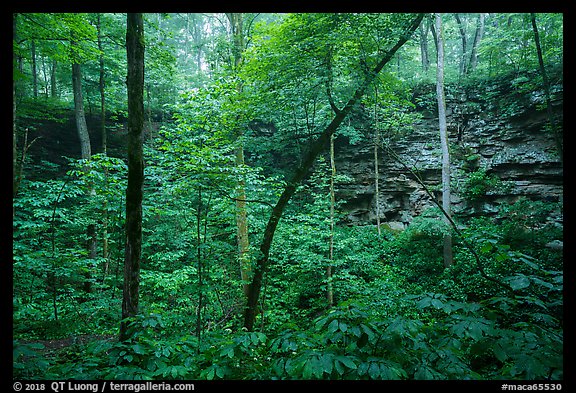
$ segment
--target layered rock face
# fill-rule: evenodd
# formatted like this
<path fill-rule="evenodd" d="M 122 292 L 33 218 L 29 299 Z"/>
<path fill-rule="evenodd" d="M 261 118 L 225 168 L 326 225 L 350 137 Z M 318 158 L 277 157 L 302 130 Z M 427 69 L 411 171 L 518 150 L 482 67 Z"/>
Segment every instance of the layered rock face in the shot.
<path fill-rule="evenodd" d="M 451 160 L 453 213 L 466 216 L 495 214 L 502 203 L 511 203 L 522 197 L 549 202 L 561 202 L 563 198 L 563 165 L 558 152 L 558 141 L 550 130 L 543 93 L 522 92 L 508 80 L 488 87 L 491 91 L 472 90 L 447 93 L 447 115 Z M 346 202 L 342 207 L 347 223 L 353 225 L 376 224 L 376 204 L 379 204 L 380 220 L 395 229 L 403 228 L 434 203 L 414 177 L 386 148 L 393 150 L 408 167 L 414 168 L 423 181 L 440 201 L 441 195 L 441 150 L 437 116 L 434 112 L 435 97 L 428 93 L 427 104 L 415 107 L 423 116 L 413 124 L 412 130 L 384 144 L 388 146 L 379 150 L 379 199 L 375 194 L 374 157 L 373 144 L 353 145 L 342 143 L 336 146 L 336 165 L 339 173 L 347 175 L 351 180 L 340 185 L 337 196 Z M 499 186 L 489 190 L 480 198 L 472 200 L 466 193 L 466 183 L 471 173 L 482 169 L 491 179 L 498 179 Z M 552 106 L 555 124 L 562 129 L 562 84 L 554 85 Z M 556 221 L 561 225 L 562 217 L 551 217 Z M 481 99 L 488 96 L 493 100 Z"/>

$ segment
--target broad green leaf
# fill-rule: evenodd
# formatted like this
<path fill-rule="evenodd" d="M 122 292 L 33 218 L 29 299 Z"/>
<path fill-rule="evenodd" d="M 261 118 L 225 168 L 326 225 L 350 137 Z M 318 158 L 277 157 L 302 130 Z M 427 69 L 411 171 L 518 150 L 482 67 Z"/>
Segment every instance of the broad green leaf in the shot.
<path fill-rule="evenodd" d="M 492 348 L 492 350 L 497 359 L 501 362 L 504 362 L 508 357 L 505 351 L 498 342 Z"/>
<path fill-rule="evenodd" d="M 333 367 L 333 363 L 334 363 L 332 354 L 328 353 L 322 355 L 321 358 L 322 367 L 323 371 L 329 375 L 332 373 Z"/>
<path fill-rule="evenodd" d="M 350 369 L 356 369 L 357 367 L 356 363 L 353 360 L 346 356 L 338 355 L 340 356 L 336 356 L 336 360 L 337 360 L 340 362 L 345 366 Z"/>
<path fill-rule="evenodd" d="M 438 299 L 433 298 L 432 300 L 431 298 L 431 305 L 437 309 L 439 309 L 443 307 L 443 302 Z"/>
<path fill-rule="evenodd" d="M 141 355 L 146 354 L 146 349 L 142 347 L 139 343 L 132 345 L 133 352 Z"/>
<path fill-rule="evenodd" d="M 369 367 L 368 370 L 368 375 L 373 379 L 378 379 L 380 376 L 380 370 L 379 365 L 375 362 L 371 362 Z"/>
<path fill-rule="evenodd" d="M 338 322 L 335 318 L 328 326 L 328 333 L 334 333 L 337 329 L 338 331 Z"/>
<path fill-rule="evenodd" d="M 519 275 L 509 279 L 509 283 L 511 287 L 513 290 L 517 290 L 526 288 L 531 285 L 530 284 L 530 280 L 526 276 L 522 275 Z"/>

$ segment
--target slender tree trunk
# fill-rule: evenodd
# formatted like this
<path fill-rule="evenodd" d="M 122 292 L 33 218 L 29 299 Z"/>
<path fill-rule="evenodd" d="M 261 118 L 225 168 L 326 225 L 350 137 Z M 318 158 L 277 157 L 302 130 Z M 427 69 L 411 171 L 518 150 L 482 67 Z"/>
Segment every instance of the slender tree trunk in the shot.
<path fill-rule="evenodd" d="M 73 89 L 75 113 L 76 123 L 78 136 L 80 140 L 81 154 L 81 158 L 87 160 L 91 158 L 91 145 L 84 110 L 82 88 L 82 77 L 80 64 L 74 62 L 72 65 L 72 71 Z"/>
<path fill-rule="evenodd" d="M 248 223 L 246 205 L 246 187 L 244 175 L 240 174 L 236 186 L 236 212 L 237 238 L 240 268 L 240 272 L 243 292 L 246 298 L 248 297 L 249 285 L 251 270 L 250 264 L 251 260 L 249 251 L 250 247 L 248 231 Z M 243 17 L 243 13 L 226 13 L 227 17 L 231 26 L 232 33 L 234 72 L 238 72 L 239 67 L 241 63 L 244 46 Z M 235 154 L 235 163 L 238 168 L 242 168 L 245 164 L 241 130 L 236 130 L 238 143 Z M 240 84 L 237 91 L 242 92 L 242 87 Z"/>
<path fill-rule="evenodd" d="M 146 85 L 146 93 L 147 111 L 146 109 L 147 124 L 149 135 L 149 141 L 151 146 L 155 145 L 154 144 L 154 132 L 152 123 L 151 104 L 150 83 L 149 83 L 147 84 Z"/>
<path fill-rule="evenodd" d="M 250 265 L 250 261 L 248 229 L 246 203 L 245 180 L 241 174 L 237 182 L 236 201 L 236 213 L 237 235 L 240 269 L 243 292 L 246 297 L 248 296 L 248 289 L 250 278 L 251 269 Z M 244 165 L 244 152 L 242 146 L 239 146 L 236 150 L 236 166 L 240 168 Z"/>
<path fill-rule="evenodd" d="M 438 53 L 437 70 L 437 94 L 440 134 L 442 153 L 442 206 L 447 215 L 451 216 L 450 197 L 450 161 L 446 120 L 446 110 L 444 88 L 444 41 L 442 27 L 441 14 L 436 13 L 436 28 Z M 449 267 L 453 264 L 452 245 L 452 237 L 448 234 L 444 236 L 443 253 L 445 267 Z M 449 225 L 449 221 L 446 218 L 445 220 Z"/>
<path fill-rule="evenodd" d="M 420 44 L 421 56 L 422 68 L 425 73 L 429 71 L 430 62 L 428 52 L 428 30 L 430 29 L 430 25 L 428 19 L 426 19 L 426 23 L 422 22 L 419 29 L 420 33 Z"/>
<path fill-rule="evenodd" d="M 102 43 L 101 30 L 101 14 L 97 14 L 97 43 L 100 54 L 99 55 L 99 89 L 101 106 L 100 107 L 100 123 L 102 142 L 102 149 L 104 154 L 107 155 L 107 142 L 106 119 L 105 84 L 105 70 L 104 55 Z"/>
<path fill-rule="evenodd" d="M 50 84 L 51 88 L 50 89 L 52 98 L 58 98 L 57 83 L 56 79 L 57 61 L 53 59 L 52 64 L 50 76 Z"/>
<path fill-rule="evenodd" d="M 197 229 L 197 267 L 198 289 L 198 304 L 196 312 L 196 335 L 199 343 L 200 343 L 202 330 L 202 320 L 203 298 L 204 293 L 203 284 L 203 273 L 202 252 L 201 229 L 202 207 L 202 187 L 200 184 L 198 188 L 198 193 L 197 216 L 197 226 L 196 231 Z"/>
<path fill-rule="evenodd" d="M 551 102 L 550 85 L 545 66 L 542 53 L 538 29 L 536 21 L 536 17 L 535 13 L 530 13 L 534 37 L 540 70 L 542 76 L 547 110 L 548 121 L 552 130 L 555 142 L 556 142 L 558 152 L 561 161 L 563 161 L 563 149 L 562 136 L 556 126 L 552 110 Z"/>
<path fill-rule="evenodd" d="M 13 76 L 13 116 L 13 128 L 12 132 L 13 142 L 13 182 L 13 197 L 16 197 L 18 187 L 17 176 L 17 114 L 16 91 L 16 81 L 14 75 Z M 13 37 L 14 41 L 17 41 L 17 28 L 16 30 L 17 22 L 17 13 L 13 13 Z M 16 55 L 13 51 L 13 59 L 14 65 L 16 62 Z M 14 216 L 14 207 L 13 209 L 13 218 Z"/>
<path fill-rule="evenodd" d="M 424 14 L 418 14 L 407 30 L 390 50 L 386 52 L 375 67 L 367 73 L 359 87 L 348 101 L 342 110 L 337 110 L 335 116 L 315 142 L 311 144 L 300 165 L 289 180 L 271 213 L 260 246 L 260 253 L 255 265 L 253 278 L 249 288 L 248 300 L 244 315 L 244 326 L 248 331 L 252 331 L 257 313 L 257 307 L 263 280 L 264 273 L 268 263 L 270 250 L 276 229 L 285 207 L 295 192 L 298 185 L 308 172 L 319 154 L 327 144 L 331 136 L 350 112 L 363 96 L 366 90 L 384 66 L 391 60 L 398 49 L 409 39 L 420 24 Z"/>
<path fill-rule="evenodd" d="M 35 40 L 31 40 L 31 70 L 33 81 L 33 97 L 36 98 L 38 97 L 38 88 L 37 75 L 36 54 L 36 49 Z"/>
<path fill-rule="evenodd" d="M 380 134 L 379 127 L 377 110 L 378 100 L 378 90 L 376 85 L 375 87 L 374 118 L 374 170 L 375 192 L 375 197 L 376 223 L 377 227 L 378 235 L 381 236 L 380 206 L 379 199 L 380 201 L 379 188 L 379 164 L 378 149 L 380 142 Z"/>
<path fill-rule="evenodd" d="M 87 241 L 88 258 L 94 260 L 97 256 L 97 243 L 96 224 L 89 224 L 86 231 Z M 83 286 L 84 294 L 80 300 L 87 301 L 89 295 L 92 291 L 92 287 L 91 274 L 90 268 L 88 268 L 83 272 L 84 278 L 84 284 Z"/>
<path fill-rule="evenodd" d="M 469 72 L 473 71 L 476 67 L 478 62 L 478 56 L 477 52 L 479 44 L 482 38 L 484 32 L 484 28 L 485 14 L 481 12 L 478 17 L 477 24 L 476 32 L 472 46 L 471 51 L 469 66 L 467 70 Z"/>
<path fill-rule="evenodd" d="M 102 150 L 104 155 L 107 156 L 107 141 L 106 118 L 105 82 L 105 70 L 104 55 L 102 43 L 101 14 L 97 14 L 97 40 L 98 48 L 100 53 L 99 58 L 99 87 L 101 107 L 100 110 L 100 123 L 102 142 Z M 106 198 L 103 203 L 102 212 L 103 210 L 102 231 L 102 256 L 104 260 L 104 275 L 107 275 L 109 263 L 108 258 L 108 202 Z M 108 184 L 108 168 L 106 166 L 104 170 L 106 185 Z"/>
<path fill-rule="evenodd" d="M 91 157 L 91 146 L 84 110 L 82 88 L 82 76 L 80 64 L 75 60 L 73 60 L 72 69 L 72 79 L 74 100 L 76 124 L 78 136 L 80 140 L 81 154 L 81 158 L 88 161 Z M 85 281 L 84 284 L 86 289 L 90 284 L 90 267 L 86 267 Z M 95 195 L 95 188 L 90 183 L 89 188 L 89 193 L 90 197 Z M 96 247 L 96 237 L 89 237 L 89 241 L 93 241 L 95 243 L 87 248 L 91 249 Z M 72 48 L 76 46 L 75 42 L 71 41 Z M 88 228 L 89 228 L 94 224 L 90 224 Z"/>
<path fill-rule="evenodd" d="M 326 271 L 327 289 L 326 294 L 328 307 L 332 307 L 334 303 L 334 297 L 332 279 L 333 272 L 332 271 L 334 259 L 334 239 L 335 217 L 335 181 L 336 171 L 334 149 L 334 134 L 332 134 L 330 138 L 330 164 L 331 168 L 330 177 L 330 226 L 329 249 L 329 262 Z"/>
<path fill-rule="evenodd" d="M 126 45 L 128 70 L 127 77 L 128 105 L 128 183 L 126 195 L 126 237 L 122 315 L 122 321 L 120 329 L 120 340 L 124 341 L 129 338 L 128 323 L 127 318 L 131 318 L 137 315 L 139 311 L 139 289 L 142 237 L 142 206 L 144 173 L 143 150 L 143 135 L 144 113 L 143 93 L 144 83 L 144 38 L 143 17 L 142 13 L 127 13 Z"/>
<path fill-rule="evenodd" d="M 13 143 L 13 199 L 16 195 L 19 187 L 19 183 L 17 165 L 17 134 L 16 129 L 17 125 L 16 118 L 16 84 L 13 80 L 13 132 L 12 130 Z"/>
<path fill-rule="evenodd" d="M 460 34 L 462 45 L 461 59 L 460 62 L 459 75 L 462 76 L 467 74 L 467 43 L 466 32 L 463 24 L 460 18 L 459 14 L 455 13 L 454 17 L 456 20 Z"/>

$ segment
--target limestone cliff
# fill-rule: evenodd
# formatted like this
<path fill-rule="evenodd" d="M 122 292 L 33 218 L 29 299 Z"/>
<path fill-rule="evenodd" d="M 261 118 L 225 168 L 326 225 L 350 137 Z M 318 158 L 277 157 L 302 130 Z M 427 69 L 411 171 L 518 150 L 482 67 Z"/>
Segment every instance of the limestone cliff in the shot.
<path fill-rule="evenodd" d="M 464 215 L 488 215 L 497 211 L 499 204 L 513 202 L 524 196 L 532 200 L 563 201 L 563 164 L 559 157 L 557 144 L 553 135 L 547 128 L 548 121 L 542 92 L 523 89 L 517 80 L 504 79 L 489 85 L 480 85 L 474 88 L 449 88 L 447 95 L 448 128 L 452 163 L 452 200 L 454 213 Z M 339 186 L 338 198 L 348 201 L 343 205 L 347 224 L 376 224 L 376 203 L 380 204 L 381 221 L 400 229 L 433 203 L 411 174 L 384 149 L 380 150 L 379 199 L 375 198 L 373 144 L 355 145 L 339 143 L 336 152 L 338 172 L 350 177 L 350 181 Z M 417 100 L 434 94 L 432 85 L 428 89 L 414 94 L 414 102 L 429 102 L 415 107 L 421 116 L 410 131 L 387 144 L 405 163 L 417 169 L 422 179 L 440 198 L 441 157 L 438 121 L 434 111 L 435 99 Z M 482 168 L 491 179 L 499 179 L 499 187 L 490 190 L 481 198 L 472 201 L 465 194 L 465 184 L 470 174 Z M 563 113 L 562 84 L 553 85 L 553 110 L 556 124 L 562 127 Z M 560 224 L 562 217 L 553 217 Z"/>

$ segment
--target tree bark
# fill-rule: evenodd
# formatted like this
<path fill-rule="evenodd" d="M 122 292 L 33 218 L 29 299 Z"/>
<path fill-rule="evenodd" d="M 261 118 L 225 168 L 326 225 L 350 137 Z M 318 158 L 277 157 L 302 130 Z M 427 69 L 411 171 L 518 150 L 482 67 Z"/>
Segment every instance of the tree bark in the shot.
<path fill-rule="evenodd" d="M 327 289 L 326 291 L 327 303 L 328 307 L 332 307 L 334 303 L 334 297 L 332 279 L 333 274 L 332 270 L 334 258 L 334 238 L 335 216 L 335 181 L 336 171 L 334 149 L 334 134 L 332 134 L 330 138 L 330 165 L 331 169 L 330 176 L 330 226 L 329 249 L 329 261 L 326 270 Z"/>
<path fill-rule="evenodd" d="M 378 234 L 380 237 L 381 235 L 380 206 L 379 201 L 380 198 L 379 193 L 379 159 L 378 150 L 380 143 L 380 134 L 379 127 L 377 110 L 378 100 L 378 90 L 376 85 L 374 91 L 375 96 L 374 107 L 374 171 L 375 193 L 375 198 L 376 222 Z"/>
<path fill-rule="evenodd" d="M 248 289 L 251 271 L 250 262 L 248 227 L 248 223 L 246 205 L 246 201 L 245 182 L 242 175 L 238 175 L 240 176 L 237 182 L 236 193 L 236 213 L 237 235 L 240 269 L 243 292 L 246 297 L 248 296 Z M 240 168 L 244 165 L 244 152 L 241 144 L 236 150 L 236 158 L 235 165 Z"/>
<path fill-rule="evenodd" d="M 485 14 L 481 12 L 478 17 L 476 31 L 474 39 L 472 46 L 471 51 L 469 66 L 467 70 L 468 73 L 476 68 L 478 61 L 478 56 L 477 52 L 479 44 L 482 38 L 484 32 L 484 28 Z"/>
<path fill-rule="evenodd" d="M 33 81 L 33 97 L 36 98 L 38 97 L 37 69 L 36 60 L 36 49 L 35 40 L 31 40 L 31 70 Z"/>
<path fill-rule="evenodd" d="M 122 320 L 120 330 L 120 340 L 124 341 L 131 337 L 128 328 L 128 319 L 137 315 L 139 310 L 139 289 L 142 237 L 142 207 L 144 172 L 143 151 L 143 136 L 144 114 L 143 92 L 144 84 L 144 48 L 143 17 L 142 13 L 127 13 L 126 45 L 127 55 L 128 127 L 128 183 L 126 195 L 126 237 L 122 315 Z"/>
<path fill-rule="evenodd" d="M 204 306 L 203 265 L 201 231 L 202 209 L 202 186 L 198 185 L 198 202 L 196 212 L 196 234 L 197 246 L 196 250 L 197 254 L 197 267 L 198 289 L 198 303 L 196 311 L 196 335 L 199 344 L 201 342 L 202 324 L 202 310 Z"/>
<path fill-rule="evenodd" d="M 78 136 L 80 141 L 81 153 L 81 158 L 87 160 L 91 158 L 91 145 L 84 110 L 82 88 L 82 77 L 80 64 L 74 61 L 72 65 L 72 70 L 73 92 L 74 98 L 75 116 Z"/>
<path fill-rule="evenodd" d="M 13 142 L 13 158 L 12 156 L 13 164 L 13 198 L 16 196 L 18 187 L 17 176 L 17 120 L 16 85 L 16 81 L 13 75 L 13 81 L 12 85 L 13 89 L 13 128 L 12 132 Z M 13 17 L 13 37 L 14 41 L 17 41 L 17 35 L 16 37 L 17 29 L 16 30 L 17 23 L 17 18 L 18 14 L 14 12 Z M 16 64 L 16 55 L 13 51 L 13 63 Z M 13 208 L 13 219 L 14 217 L 14 206 Z"/>
<path fill-rule="evenodd" d="M 101 105 L 100 111 L 101 117 L 100 122 L 102 141 L 102 149 L 104 154 L 107 155 L 107 143 L 106 120 L 105 90 L 105 78 L 104 55 L 102 43 L 101 20 L 101 14 L 97 14 L 97 42 L 99 53 L 99 89 Z"/>
<path fill-rule="evenodd" d="M 57 98 L 58 96 L 57 83 L 56 79 L 57 61 L 53 59 L 51 68 L 50 79 L 50 85 L 51 97 L 53 98 Z"/>
<path fill-rule="evenodd" d="M 444 88 L 444 41 L 442 27 L 441 14 L 436 14 L 436 29 L 438 53 L 437 68 L 437 87 L 436 85 L 438 106 L 440 135 L 442 154 L 442 206 L 447 215 L 451 217 L 450 194 L 450 160 L 448 140 L 446 120 L 446 110 Z M 444 236 L 443 252 L 444 266 L 449 267 L 453 264 L 452 241 L 450 233 Z M 449 223 L 446 217 L 445 222 Z"/>
<path fill-rule="evenodd" d="M 467 74 L 467 63 L 466 59 L 467 49 L 467 41 L 466 32 L 463 24 L 461 20 L 459 15 L 455 12 L 454 17 L 456 20 L 460 34 L 462 45 L 462 51 L 460 63 L 459 74 L 461 76 Z"/>
<path fill-rule="evenodd" d="M 253 279 L 249 287 L 248 300 L 244 315 L 244 327 L 249 331 L 253 330 L 264 273 L 268 263 L 270 251 L 276 228 L 281 217 L 284 209 L 296 190 L 297 186 L 309 171 L 317 157 L 327 144 L 331 136 L 350 112 L 363 96 L 368 87 L 385 65 L 389 62 L 400 47 L 410 38 L 421 22 L 424 14 L 418 14 L 407 30 L 390 50 L 385 53 L 378 64 L 373 69 L 366 73 L 364 79 L 342 110 L 337 110 L 333 119 L 318 138 L 310 147 L 285 187 L 279 199 L 271 212 L 260 246 L 260 254 L 255 263 Z"/>
<path fill-rule="evenodd" d="M 105 78 L 104 55 L 102 43 L 101 14 L 97 14 L 97 44 L 100 52 L 99 59 L 99 88 L 101 105 L 100 112 L 101 117 L 100 122 L 102 141 L 102 151 L 105 156 L 107 155 L 107 142 L 106 119 L 105 83 Z M 106 276 L 108 269 L 108 202 L 106 198 L 103 203 L 102 245 L 102 256 L 105 261 L 103 270 Z M 106 186 L 108 182 L 108 169 L 106 166 L 104 170 L 105 174 Z"/>
<path fill-rule="evenodd" d="M 425 23 L 422 23 L 419 28 L 420 32 L 420 44 L 421 56 L 422 68 L 425 73 L 429 71 L 430 62 L 428 54 L 428 31 L 430 28 L 429 22 Z"/>
<path fill-rule="evenodd" d="M 236 213 L 237 239 L 239 256 L 240 272 L 243 292 L 246 298 L 248 297 L 249 285 L 251 271 L 249 247 L 250 249 L 246 203 L 246 186 L 244 176 L 240 173 L 236 187 Z M 226 13 L 227 17 L 231 26 L 232 36 L 233 71 L 237 73 L 242 60 L 242 56 L 244 49 L 243 13 Z M 238 145 L 235 154 L 235 163 L 238 168 L 242 168 L 245 165 L 243 145 L 241 140 L 242 132 L 239 128 L 236 132 Z M 240 84 L 237 91 L 242 92 L 242 87 Z"/>
<path fill-rule="evenodd" d="M 86 245 L 88 253 L 88 258 L 94 260 L 97 256 L 97 243 L 96 224 L 89 224 L 86 231 L 87 241 Z M 85 301 L 88 300 L 89 295 L 92 291 L 92 277 L 90 268 L 88 267 L 83 273 L 84 279 L 84 283 L 83 287 L 84 293 L 81 297 L 81 301 Z"/>
<path fill-rule="evenodd" d="M 72 38 L 71 43 L 72 55 L 72 80 L 77 133 L 80 141 L 81 157 L 84 160 L 91 160 L 91 144 L 84 111 L 82 87 L 82 77 L 81 66 L 76 58 L 76 43 Z M 90 266 L 87 266 L 86 269 L 84 285 L 86 290 L 90 290 Z M 89 241 L 94 243 L 88 246 L 89 250 L 96 249 L 96 237 L 89 236 Z M 90 197 L 95 196 L 95 190 L 92 183 L 90 183 L 88 193 Z M 88 225 L 88 232 L 95 228 L 92 223 Z M 89 258 L 94 258 L 95 256 L 90 255 Z M 86 166 L 83 170 L 87 171 Z"/>

